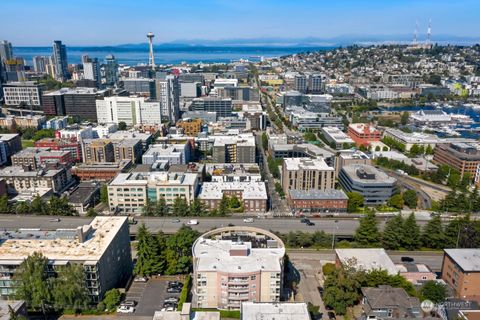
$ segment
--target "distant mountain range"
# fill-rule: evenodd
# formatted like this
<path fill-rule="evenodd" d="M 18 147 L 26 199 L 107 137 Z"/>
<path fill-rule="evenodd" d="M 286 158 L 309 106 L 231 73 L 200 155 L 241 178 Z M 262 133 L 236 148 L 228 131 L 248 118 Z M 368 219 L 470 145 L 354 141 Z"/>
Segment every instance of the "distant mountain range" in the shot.
<path fill-rule="evenodd" d="M 330 38 L 309 37 L 301 38 L 285 38 L 275 37 L 253 38 L 237 38 L 216 40 L 198 39 L 191 40 L 189 39 L 182 39 L 159 44 L 155 44 L 155 47 L 163 47 L 161 46 L 176 47 L 207 46 L 252 46 L 305 47 L 329 47 L 353 45 L 354 44 L 362 45 L 385 44 L 407 44 L 412 42 L 413 35 L 372 35 L 368 36 L 356 35 L 344 35 Z M 432 35 L 432 43 L 445 44 L 470 45 L 480 43 L 480 36 L 476 37 L 472 37 L 445 35 Z M 117 47 L 128 47 L 145 46 L 146 42 L 137 44 L 122 44 Z M 419 42 L 426 40 L 426 35 L 419 35 Z"/>

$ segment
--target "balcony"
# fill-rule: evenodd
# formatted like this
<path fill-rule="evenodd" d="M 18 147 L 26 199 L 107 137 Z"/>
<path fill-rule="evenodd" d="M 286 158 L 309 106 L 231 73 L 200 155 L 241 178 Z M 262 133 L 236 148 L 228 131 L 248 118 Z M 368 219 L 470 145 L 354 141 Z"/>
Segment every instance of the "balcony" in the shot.
<path fill-rule="evenodd" d="M 247 286 L 229 286 L 228 288 L 228 292 L 239 292 L 237 293 L 244 292 L 249 292 L 249 287 Z"/>
<path fill-rule="evenodd" d="M 233 279 L 229 279 L 228 282 L 230 284 L 248 284 L 249 281 L 248 278 L 231 278 Z"/>
<path fill-rule="evenodd" d="M 228 299 L 235 300 L 247 301 L 249 299 L 249 295 L 247 294 L 242 294 L 240 295 L 230 295 L 229 294 Z"/>

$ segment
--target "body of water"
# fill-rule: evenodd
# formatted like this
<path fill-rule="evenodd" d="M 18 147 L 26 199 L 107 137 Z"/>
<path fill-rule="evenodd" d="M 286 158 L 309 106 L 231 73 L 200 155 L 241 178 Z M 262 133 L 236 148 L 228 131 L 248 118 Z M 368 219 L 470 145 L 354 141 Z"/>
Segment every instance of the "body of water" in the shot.
<path fill-rule="evenodd" d="M 206 63 L 218 62 L 227 63 L 241 59 L 247 59 L 251 61 L 259 61 L 261 57 L 275 57 L 297 53 L 311 51 L 319 51 L 333 49 L 333 47 L 287 47 L 251 46 L 199 46 L 177 47 L 160 46 L 154 48 L 155 58 L 156 65 L 167 64 L 177 64 L 182 62 L 193 63 L 201 62 Z M 125 47 L 67 47 L 67 55 L 68 63 L 81 63 L 81 56 L 87 54 L 91 57 L 96 58 L 103 62 L 105 56 L 112 54 L 116 57 L 117 61 L 122 64 L 133 65 L 148 63 L 148 58 L 149 54 L 148 45 L 143 46 Z M 14 55 L 24 58 L 27 62 L 31 66 L 33 56 L 48 56 L 52 55 L 52 47 L 14 47 Z"/>
<path fill-rule="evenodd" d="M 456 106 L 452 108 L 447 108 L 443 107 L 442 110 L 449 114 L 460 114 L 470 116 L 474 122 L 471 126 L 472 129 L 480 127 L 480 112 L 469 107 L 460 106 Z M 434 110 L 438 108 L 431 106 L 401 106 L 397 107 L 389 107 L 384 110 L 401 112 L 405 111 L 414 112 L 421 110 Z M 480 139 L 480 134 L 475 131 L 460 131 L 461 136 L 465 138 Z M 443 137 L 446 135 L 443 133 L 437 133 L 438 136 Z"/>

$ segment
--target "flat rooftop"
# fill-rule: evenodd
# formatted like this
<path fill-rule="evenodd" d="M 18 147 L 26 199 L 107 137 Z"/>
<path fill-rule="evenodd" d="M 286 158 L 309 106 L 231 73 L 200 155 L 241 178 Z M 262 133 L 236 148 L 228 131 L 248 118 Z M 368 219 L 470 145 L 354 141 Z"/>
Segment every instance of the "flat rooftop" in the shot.
<path fill-rule="evenodd" d="M 361 164 L 353 164 L 349 165 L 343 166 L 341 170 L 342 170 L 349 176 L 351 180 L 355 182 L 359 182 L 363 184 L 380 184 L 378 183 L 387 184 L 394 184 L 397 180 L 394 178 L 389 176 L 384 172 L 377 169 L 374 166 Z"/>
<path fill-rule="evenodd" d="M 245 200 L 267 200 L 268 198 L 265 182 L 259 181 L 227 181 L 229 182 L 221 181 L 216 181 L 212 182 L 204 182 L 202 185 L 201 190 L 198 197 L 201 199 L 222 199 L 224 191 L 229 190 L 236 191 L 234 190 L 239 190 L 243 192 L 242 198 Z"/>
<path fill-rule="evenodd" d="M 269 303 L 247 302 L 243 302 L 241 308 L 241 319 L 250 320 L 311 320 L 310 315 L 308 311 L 306 303 L 290 303 L 286 302 L 282 303 L 275 302 Z"/>
<path fill-rule="evenodd" d="M 57 95 L 70 94 L 79 94 L 77 95 L 84 94 L 89 94 L 89 95 L 98 93 L 100 91 L 99 90 L 95 88 L 79 87 L 77 88 L 64 88 L 46 93 L 45 96 Z"/>
<path fill-rule="evenodd" d="M 0 170 L 0 177 L 53 177 L 64 170 L 65 169 L 51 169 L 47 170 L 43 169 L 29 171 L 20 166 L 10 166 L 8 167 L 4 167 L 6 168 Z"/>
<path fill-rule="evenodd" d="M 331 189 L 326 191 L 310 189 L 309 191 L 303 190 L 289 190 L 289 194 L 291 199 L 298 200 L 348 200 L 348 196 L 346 195 L 344 191 L 340 190 Z"/>
<path fill-rule="evenodd" d="M 480 272 L 480 249 L 444 249 L 445 253 L 453 260 L 454 260 L 456 264 L 460 266 L 461 269 L 465 272 Z"/>
<path fill-rule="evenodd" d="M 99 259 L 121 228 L 127 222 L 127 217 L 96 217 L 90 224 L 79 227 L 76 229 L 54 229 L 50 230 L 34 229 L 22 229 L 0 232 L 0 264 L 20 264 L 26 257 L 34 252 L 40 252 L 50 260 L 62 261 L 87 260 L 95 261 Z M 79 234 L 85 235 L 85 241 L 81 241 Z"/>
<path fill-rule="evenodd" d="M 310 158 L 285 158 L 284 161 L 287 170 L 291 171 L 304 170 L 314 170 L 331 171 L 335 169 L 327 165 L 323 158 L 312 159 Z"/>
<path fill-rule="evenodd" d="M 240 273 L 242 274 L 259 271 L 281 272 L 281 261 L 285 253 L 285 248 L 252 248 L 252 242 L 240 242 L 229 240 L 205 239 L 201 237 L 195 243 L 193 247 L 193 254 L 196 261 L 196 270 L 199 272 L 215 272 Z M 243 256 L 229 254 L 231 249 L 236 250 L 239 244 L 248 248 L 248 254 Z"/>
<path fill-rule="evenodd" d="M 372 270 L 378 270 L 380 269 L 385 270 L 391 275 L 396 275 L 398 272 L 396 267 L 386 252 L 383 248 L 372 248 L 370 249 L 335 249 L 336 254 L 339 259 L 342 263 L 349 264 L 353 263 L 355 268 L 359 270 L 363 270 L 367 271 Z"/>
<path fill-rule="evenodd" d="M 188 185 L 194 185 L 197 179 L 197 173 L 184 173 L 157 171 L 151 171 L 149 172 L 143 172 L 121 173 L 117 175 L 114 179 L 109 185 L 111 186 L 146 185 L 150 183 L 177 184 Z"/>

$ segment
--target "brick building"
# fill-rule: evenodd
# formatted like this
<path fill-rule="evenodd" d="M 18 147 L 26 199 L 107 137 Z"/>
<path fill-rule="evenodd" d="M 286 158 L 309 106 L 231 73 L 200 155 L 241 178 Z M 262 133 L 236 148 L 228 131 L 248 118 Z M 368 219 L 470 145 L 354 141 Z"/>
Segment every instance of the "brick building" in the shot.
<path fill-rule="evenodd" d="M 469 173 L 476 182 L 479 183 L 479 177 L 477 173 L 477 170 L 480 163 L 480 151 L 476 145 L 464 143 L 452 143 L 450 144 L 444 144 L 438 145 L 435 149 L 433 161 L 438 164 L 451 166 L 455 170 L 459 171 L 462 177 L 465 173 Z"/>
<path fill-rule="evenodd" d="M 381 137 L 381 132 L 374 127 L 368 124 L 360 123 L 354 123 L 349 125 L 347 133 L 357 146 L 358 147 L 362 145 L 366 147 L 372 142 L 376 141 L 380 141 Z"/>
<path fill-rule="evenodd" d="M 86 164 L 79 164 L 72 168 L 72 174 L 78 177 L 83 181 L 93 180 L 102 181 L 109 181 L 113 179 L 118 173 L 123 173 L 128 171 L 132 164 L 132 160 L 123 160 L 119 162 L 98 163 Z"/>
<path fill-rule="evenodd" d="M 461 299 L 474 300 L 480 303 L 480 249 L 445 249 L 442 267 L 442 279 L 452 288 L 454 296 Z"/>
<path fill-rule="evenodd" d="M 311 189 L 307 191 L 299 190 L 289 190 L 287 197 L 287 201 L 290 207 L 298 213 L 309 213 L 314 214 L 323 212 L 323 213 L 346 212 L 348 199 L 347 195 L 341 190 L 334 190 L 334 189 L 326 191 L 316 190 Z"/>
<path fill-rule="evenodd" d="M 82 151 L 81 144 L 75 139 L 71 139 L 49 138 L 45 138 L 35 142 L 35 148 L 48 148 L 55 151 L 68 151 L 71 153 L 71 157 L 73 161 L 78 162 L 82 161 Z"/>

